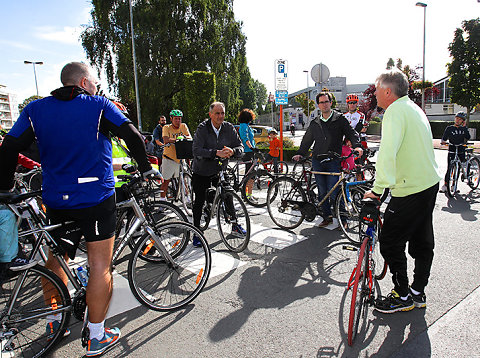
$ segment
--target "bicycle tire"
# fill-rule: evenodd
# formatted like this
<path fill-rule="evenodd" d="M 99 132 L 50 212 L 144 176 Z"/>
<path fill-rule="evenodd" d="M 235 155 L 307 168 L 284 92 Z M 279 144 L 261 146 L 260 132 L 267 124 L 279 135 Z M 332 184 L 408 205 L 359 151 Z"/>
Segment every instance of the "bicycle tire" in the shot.
<path fill-rule="evenodd" d="M 335 214 L 339 224 L 339 226 L 344 235 L 348 240 L 357 245 L 361 244 L 359 234 L 359 215 L 361 207 L 361 201 L 365 192 L 365 188 L 360 185 L 349 186 L 350 202 L 345 202 L 341 191 L 339 191 L 335 200 Z M 342 188 L 341 190 L 346 190 Z"/>
<path fill-rule="evenodd" d="M 287 162 L 283 161 L 278 161 L 279 174 L 283 175 L 287 175 L 289 170 Z"/>
<path fill-rule="evenodd" d="M 293 178 L 287 176 L 283 176 L 274 180 L 270 185 L 267 194 L 267 206 L 270 217 L 276 225 L 284 229 L 293 229 L 299 226 L 305 218 L 305 214 L 300 209 L 299 205 L 307 201 L 307 197 L 304 190 L 301 187 Z"/>
<path fill-rule="evenodd" d="M 454 197 L 457 190 L 458 185 L 459 169 L 459 164 L 458 162 L 454 162 L 450 167 L 448 170 L 446 186 L 447 187 L 447 191 L 446 192 L 448 197 L 452 198 Z"/>
<path fill-rule="evenodd" d="M 35 266 L 23 272 L 18 275 L 3 282 L 0 289 L 0 303 L 1 311 L 5 313 L 0 320 L 0 331 L 2 335 L 14 333 L 10 347 L 15 356 L 42 357 L 46 356 L 57 343 L 62 339 L 70 321 L 72 303 L 69 291 L 60 278 L 51 271 L 40 265 Z M 48 337 L 46 330 L 46 315 L 51 315 L 54 309 L 64 309 L 60 315 L 59 327 L 52 337 Z M 11 315 L 6 315 L 6 308 L 19 275 L 26 275 L 21 285 Z M 46 303 L 43 290 L 42 282 L 47 283 L 51 290 L 45 294 L 50 297 L 50 303 Z M 1 345 L 4 350 L 6 342 L 2 339 Z"/>
<path fill-rule="evenodd" d="M 218 230 L 221 238 L 228 250 L 235 252 L 241 252 L 246 249 L 250 240 L 251 230 L 251 224 L 246 205 L 236 193 L 232 191 L 226 191 L 224 200 L 219 196 L 216 201 L 216 217 Z M 232 219 L 231 216 L 226 205 L 231 197 L 233 204 L 236 218 Z M 245 230 L 246 234 L 242 234 L 234 231 L 233 226 L 235 223 L 241 226 Z"/>
<path fill-rule="evenodd" d="M 210 215 L 210 211 L 212 207 L 212 203 L 207 202 L 208 198 L 207 197 L 203 205 L 201 214 L 199 227 L 202 232 L 203 232 L 208 229 L 210 222 L 211 218 Z"/>
<path fill-rule="evenodd" d="M 363 241 L 359 253 L 356 269 L 354 283 L 352 288 L 352 292 L 348 326 L 348 342 L 349 346 L 352 346 L 358 332 L 358 328 L 362 311 L 366 312 L 366 308 L 368 293 L 367 277 L 368 263 L 368 252 L 367 248 L 369 240 L 367 236 Z"/>
<path fill-rule="evenodd" d="M 193 194 L 192 183 L 192 175 L 188 173 L 184 173 L 183 176 L 183 183 L 181 193 L 182 207 L 184 208 L 185 212 L 188 216 L 193 216 L 193 197 L 192 192 Z"/>
<path fill-rule="evenodd" d="M 469 187 L 473 190 L 477 188 L 478 188 L 480 180 L 480 161 L 477 157 L 472 157 L 469 162 L 467 168 L 467 175 L 468 183 Z"/>
<path fill-rule="evenodd" d="M 165 240 L 174 242 L 179 235 L 189 237 L 188 241 L 181 251 L 172 256 L 174 263 L 173 265 L 166 261 L 159 248 L 154 254 L 159 258 L 154 263 L 143 260 L 140 256 L 145 255 L 145 248 L 158 246 L 149 234 L 144 234 L 135 247 L 128 264 L 128 280 L 131 291 L 139 302 L 150 309 L 157 311 L 165 311 L 178 309 L 192 302 L 200 293 L 206 284 L 210 273 L 211 265 L 211 252 L 203 233 L 192 225 L 185 222 L 167 222 L 157 228 L 163 241 Z M 201 247 L 195 247 L 190 243 L 194 235 L 199 239 Z M 171 235 L 172 239 L 168 239 Z"/>
<path fill-rule="evenodd" d="M 363 180 L 372 181 L 375 179 L 376 171 L 375 166 L 372 164 L 367 164 L 363 167 L 362 172 L 362 174 Z"/>
<path fill-rule="evenodd" d="M 267 196 L 268 188 L 270 184 L 275 178 L 269 174 L 257 172 L 251 172 L 246 178 L 242 186 L 241 193 L 243 198 L 245 202 L 252 206 L 257 207 L 265 207 L 267 204 Z M 250 181 L 252 181 L 251 195 L 247 195 L 247 186 Z"/>
<path fill-rule="evenodd" d="M 147 208 L 144 208 L 145 217 L 149 226 L 156 231 L 158 226 L 166 222 L 179 221 L 188 222 L 187 216 L 185 214 L 179 207 L 172 203 L 163 200 L 161 203 L 157 202 L 150 203 Z M 136 243 L 144 233 L 142 227 L 140 227 L 135 235 L 131 237 L 128 243 L 132 251 L 134 250 Z M 141 256 L 145 261 L 155 262 L 159 259 L 154 255 L 145 254 Z M 184 244 L 185 240 L 171 243 L 171 247 L 177 250 L 181 250 Z M 126 226 L 126 228 L 130 228 L 136 218 L 132 213 Z"/>

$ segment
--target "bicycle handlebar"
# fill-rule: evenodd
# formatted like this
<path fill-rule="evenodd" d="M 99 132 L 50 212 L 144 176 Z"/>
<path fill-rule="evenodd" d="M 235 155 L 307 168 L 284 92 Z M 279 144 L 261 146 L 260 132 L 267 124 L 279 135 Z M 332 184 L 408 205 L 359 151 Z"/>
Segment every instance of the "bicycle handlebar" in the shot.
<path fill-rule="evenodd" d="M 25 193 L 18 194 L 13 192 L 1 193 L 0 194 L 0 203 L 7 204 L 15 204 L 30 198 L 41 195 L 42 191 L 38 190 L 39 191 L 33 191 Z"/>

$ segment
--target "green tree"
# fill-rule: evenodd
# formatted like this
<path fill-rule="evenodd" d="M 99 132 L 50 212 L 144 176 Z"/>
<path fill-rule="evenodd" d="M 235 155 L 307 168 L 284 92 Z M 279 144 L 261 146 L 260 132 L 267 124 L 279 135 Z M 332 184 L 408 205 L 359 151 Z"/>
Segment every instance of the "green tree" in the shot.
<path fill-rule="evenodd" d="M 467 125 L 468 125 L 471 109 L 479 102 L 480 94 L 480 18 L 462 21 L 462 27 L 455 30 L 453 42 L 449 44 L 448 48 L 453 61 L 447 64 L 448 73 L 450 77 L 449 84 L 451 88 L 451 101 L 467 108 Z"/>
<path fill-rule="evenodd" d="M 134 2 L 133 8 L 136 57 L 142 118 L 142 122 L 145 128 L 154 128 L 159 113 L 167 113 L 172 107 L 172 100 L 175 94 L 184 90 L 183 74 L 195 71 L 205 71 L 215 74 L 217 100 L 225 102 L 228 119 L 237 114 L 243 103 L 256 103 L 251 98 L 250 73 L 247 66 L 245 46 L 247 37 L 241 32 L 242 23 L 235 20 L 233 9 L 233 0 L 150 0 Z M 91 14 L 93 22 L 82 31 L 81 39 L 89 60 L 99 71 L 105 70 L 110 89 L 129 107 L 135 103 L 134 79 L 132 68 L 132 56 L 130 22 L 128 1 L 120 0 L 94 0 Z M 241 99 L 241 92 L 247 97 Z"/>
<path fill-rule="evenodd" d="M 315 109 L 315 101 L 310 99 L 311 100 L 307 99 L 307 97 L 306 93 L 302 93 L 296 96 L 295 97 L 295 101 L 300 104 L 301 107 L 303 112 L 308 119 L 309 112 L 311 114 Z"/>
<path fill-rule="evenodd" d="M 184 110 L 184 121 L 188 126 L 192 134 L 194 133 L 199 123 L 208 117 L 208 110 L 209 106 L 215 99 L 215 75 L 212 73 L 201 71 L 194 71 L 191 73 L 185 73 L 183 81 L 184 87 L 184 91 L 178 92 L 173 101 L 176 107 L 183 108 Z"/>
<path fill-rule="evenodd" d="M 22 103 L 18 105 L 19 110 L 20 114 L 26 106 L 31 102 L 35 101 L 35 100 L 43 98 L 42 96 L 33 95 L 25 99 Z"/>
<path fill-rule="evenodd" d="M 386 68 L 387 70 L 391 70 L 394 67 L 395 63 L 393 59 L 391 58 L 390 57 L 387 63 Z"/>
<path fill-rule="evenodd" d="M 265 85 L 257 80 L 254 80 L 254 88 L 256 95 L 255 94 L 256 102 L 256 112 L 259 114 L 266 113 L 268 109 L 264 106 L 267 104 L 267 91 Z"/>

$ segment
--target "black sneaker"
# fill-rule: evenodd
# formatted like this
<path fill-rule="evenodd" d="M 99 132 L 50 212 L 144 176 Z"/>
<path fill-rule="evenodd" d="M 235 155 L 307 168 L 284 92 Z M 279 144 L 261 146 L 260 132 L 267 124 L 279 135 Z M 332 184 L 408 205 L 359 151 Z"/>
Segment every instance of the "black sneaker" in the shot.
<path fill-rule="evenodd" d="M 421 293 L 417 295 L 412 292 L 410 287 L 410 294 L 413 300 L 414 304 L 416 308 L 426 308 L 426 297 L 425 293 Z"/>
<path fill-rule="evenodd" d="M 12 271 L 20 271 L 25 270 L 34 266 L 38 263 L 34 260 L 30 261 L 26 258 L 24 258 L 19 255 L 10 262 L 9 269 Z"/>
<path fill-rule="evenodd" d="M 375 300 L 375 309 L 380 312 L 389 314 L 400 311 L 409 311 L 416 307 L 411 296 L 409 294 L 407 300 L 402 300 L 396 291 L 392 289 L 392 291 L 387 297 L 383 297 Z"/>

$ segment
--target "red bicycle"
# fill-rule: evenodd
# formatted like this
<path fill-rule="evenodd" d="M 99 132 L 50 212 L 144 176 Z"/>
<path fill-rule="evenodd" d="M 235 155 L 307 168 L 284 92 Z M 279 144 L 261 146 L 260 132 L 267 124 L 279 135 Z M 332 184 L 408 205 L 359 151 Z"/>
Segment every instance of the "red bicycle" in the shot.
<path fill-rule="evenodd" d="M 360 319 L 365 320 L 368 312 L 368 306 L 372 306 L 375 301 L 375 293 L 376 281 L 384 278 L 387 271 L 387 265 L 377 248 L 377 240 L 382 224 L 380 213 L 380 209 L 381 201 L 372 199 L 365 199 L 361 201 L 363 205 L 360 214 L 359 234 L 361 239 L 361 247 L 355 249 L 359 251 L 357 264 L 354 269 L 348 282 L 347 290 L 351 290 L 351 300 L 348 327 L 348 344 L 352 346 L 359 330 Z"/>

